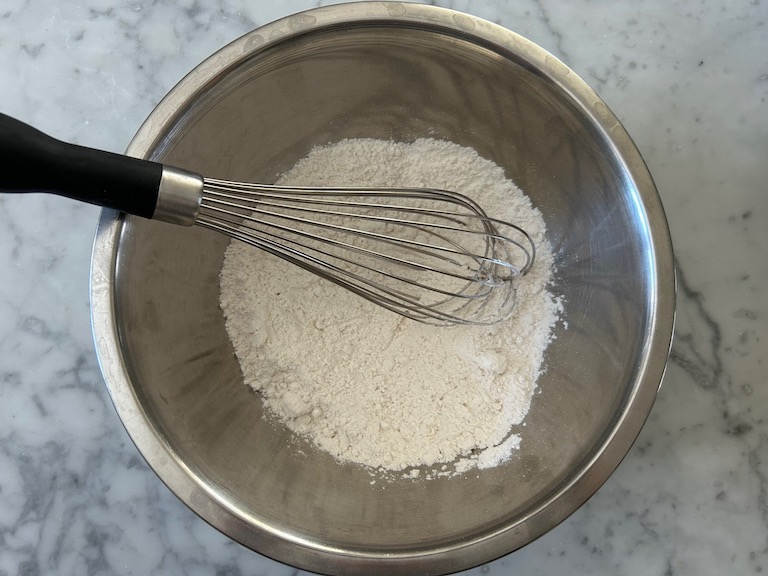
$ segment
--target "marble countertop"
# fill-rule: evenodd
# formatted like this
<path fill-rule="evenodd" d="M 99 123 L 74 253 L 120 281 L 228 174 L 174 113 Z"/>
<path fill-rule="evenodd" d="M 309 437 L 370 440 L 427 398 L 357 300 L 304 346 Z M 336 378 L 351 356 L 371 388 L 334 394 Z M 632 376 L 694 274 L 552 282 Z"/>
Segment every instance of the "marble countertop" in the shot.
<path fill-rule="evenodd" d="M 545 575 L 559 574 L 686 575 L 750 574 L 768 570 L 768 345 L 768 57 L 768 4 L 759 0 L 650 0 L 642 3 L 538 0 L 441 1 L 433 3 L 482 16 L 524 35 L 562 59 L 601 95 L 629 130 L 654 175 L 669 218 L 679 272 L 678 322 L 669 368 L 651 416 L 631 451 L 607 483 L 567 521 L 520 551 L 467 573 Z M 99 209 L 58 198 L 33 195 L 0 197 L 0 485 L 0 575 L 71 574 L 151 575 L 215 574 L 280 576 L 297 572 L 239 546 L 196 517 L 151 472 L 121 426 L 100 375 L 91 337 L 88 300 L 89 260 Z M 0 109 L 64 140 L 120 152 L 160 98 L 197 63 L 229 41 L 273 19 L 326 2 L 247 0 L 198 1 L 78 0 L 64 4 L 50 0 L 5 0 L 0 6 Z"/>

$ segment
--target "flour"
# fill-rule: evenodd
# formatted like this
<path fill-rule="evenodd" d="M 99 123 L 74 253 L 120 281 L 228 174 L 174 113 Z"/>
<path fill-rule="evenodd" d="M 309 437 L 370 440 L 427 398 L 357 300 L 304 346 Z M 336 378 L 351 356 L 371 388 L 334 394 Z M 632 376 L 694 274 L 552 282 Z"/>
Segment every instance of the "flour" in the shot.
<path fill-rule="evenodd" d="M 403 318 L 277 258 L 234 241 L 228 246 L 221 275 L 221 305 L 246 384 L 260 392 L 268 409 L 291 429 L 339 459 L 390 471 L 403 471 L 406 478 L 434 477 L 496 466 L 509 458 L 522 439 L 512 431 L 527 414 L 542 367 L 543 355 L 559 312 L 559 302 L 546 290 L 552 277 L 553 259 L 541 215 L 519 189 L 505 177 L 502 169 L 468 149 L 449 142 L 423 139 L 410 144 L 371 140 L 348 140 L 314 150 L 282 177 L 278 184 L 308 185 L 419 186 L 456 190 L 477 200 L 490 216 L 515 222 L 529 233 L 537 248 L 535 265 L 518 283 L 515 309 L 508 321 L 489 326 L 434 327 Z"/>

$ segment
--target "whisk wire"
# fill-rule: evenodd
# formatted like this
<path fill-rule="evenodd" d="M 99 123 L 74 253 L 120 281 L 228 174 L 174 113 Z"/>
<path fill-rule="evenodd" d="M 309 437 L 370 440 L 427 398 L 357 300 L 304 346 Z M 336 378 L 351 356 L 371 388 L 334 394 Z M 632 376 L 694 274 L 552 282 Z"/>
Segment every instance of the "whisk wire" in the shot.
<path fill-rule="evenodd" d="M 364 277 L 340 266 L 333 266 L 326 260 L 318 259 L 317 255 L 334 259 L 359 269 L 427 291 L 452 298 L 477 299 L 485 297 L 488 293 L 478 291 L 471 294 L 444 289 L 434 285 L 430 285 L 368 265 L 358 261 L 338 255 L 301 241 L 283 236 L 267 230 L 253 230 L 241 225 L 234 224 L 229 220 L 225 226 L 220 222 L 212 222 L 204 218 L 199 221 L 201 225 L 218 230 L 252 245 L 269 244 L 273 249 L 281 250 L 294 256 L 302 256 L 312 260 L 315 264 L 353 278 L 357 281 L 364 281 Z M 435 271 L 419 263 L 405 260 L 390 255 L 343 243 L 333 242 L 334 246 L 402 265 L 423 270 Z M 463 276 L 447 272 L 442 273 L 464 281 L 469 285 L 477 279 L 468 276 Z M 390 294 L 402 297 L 406 296 L 406 291 L 391 289 Z M 294 248 L 289 248 L 286 244 L 314 252 L 316 256 L 311 256 Z M 308 235 L 312 239 L 318 239 L 324 242 L 331 242 L 327 238 Z M 486 282 L 489 290 L 495 285 L 490 282 Z"/>
<path fill-rule="evenodd" d="M 245 243 L 265 251 L 337 284 L 387 309 L 420 321 L 433 321 L 447 324 L 470 323 L 457 320 L 454 315 L 462 308 L 457 308 L 451 313 L 439 310 L 438 306 L 447 300 L 426 304 L 414 300 L 408 293 L 384 286 L 377 286 L 376 290 L 371 288 L 368 280 L 345 269 L 334 265 L 329 262 L 288 247 L 280 242 L 243 234 L 235 227 L 225 223 L 201 221 L 202 226 L 225 234 Z M 452 298 L 458 296 L 457 293 L 445 293 Z M 473 298 L 482 298 L 483 294 L 476 294 Z"/>
<path fill-rule="evenodd" d="M 391 253 L 378 252 L 368 248 L 328 237 L 289 227 L 276 223 L 270 223 L 269 227 L 313 240 L 323 244 L 327 244 L 408 267 L 426 271 L 435 269 L 424 264 L 395 256 Z M 254 217 L 254 213 L 273 215 L 278 215 L 270 212 L 256 210 L 251 215 L 241 216 L 239 213 L 224 209 L 219 206 L 209 206 L 209 210 L 216 213 L 229 222 L 235 222 L 241 218 L 244 229 L 249 224 L 264 224 L 264 221 Z M 459 267 L 459 262 L 439 253 L 448 251 L 439 246 L 433 245 L 426 245 L 413 242 L 405 241 L 408 246 L 412 246 L 414 251 L 430 257 L 439 259 Z M 289 238 L 282 237 L 264 230 L 249 228 L 254 234 L 267 234 L 312 250 L 318 250 L 308 244 L 303 244 Z M 287 219 L 303 224 L 330 227 L 324 223 L 300 218 L 288 217 Z M 354 229 L 332 226 L 334 230 L 362 236 L 367 233 Z M 448 271 L 443 274 L 467 281 L 476 280 L 476 278 Z M 387 243 L 397 245 L 399 242 L 387 236 L 370 234 L 371 236 Z M 461 246 L 453 243 L 458 249 L 449 251 L 454 254 L 476 258 L 479 262 L 480 258 L 460 250 Z M 432 234 L 448 242 L 452 242 L 449 238 L 433 233 Z M 328 252 L 322 253 L 331 256 Z M 200 219 L 206 221 L 207 217 Z"/>
<path fill-rule="evenodd" d="M 488 217 L 474 201 L 461 194 L 432 189 L 326 188 L 278 187 L 206 179 L 197 224 L 226 234 L 310 271 L 394 312 L 424 322 L 438 324 L 489 324 L 507 317 L 514 302 L 513 277 L 527 272 L 535 256 L 535 248 L 529 236 L 518 226 Z"/>
<path fill-rule="evenodd" d="M 245 216 L 245 212 L 282 218 L 296 222 L 354 234 L 363 235 L 401 246 L 407 244 L 425 249 L 425 255 L 431 251 L 467 255 L 458 243 L 450 242 L 459 249 L 453 250 L 437 245 L 429 245 L 405 238 L 395 238 L 368 230 L 362 231 L 325 222 L 298 217 L 292 217 L 285 213 L 266 210 L 260 206 L 319 215 L 326 217 L 349 217 L 350 213 L 313 208 L 297 207 L 296 203 L 309 203 L 336 206 L 346 206 L 356 209 L 355 219 L 410 226 L 424 230 L 424 221 L 367 214 L 360 209 L 382 209 L 392 212 L 403 212 L 434 217 L 453 222 L 454 226 L 437 222 L 429 222 L 429 229 L 456 231 L 456 225 L 463 223 L 455 214 L 448 211 L 408 206 L 342 201 L 330 201 L 299 197 L 283 196 L 257 191 L 250 191 L 252 203 L 248 203 L 233 193 L 222 193 L 211 188 L 207 206 L 214 211 L 217 206 L 226 206 L 234 210 L 231 215 Z M 512 244 L 527 253 L 526 262 L 532 264 L 533 254 L 528 253 L 528 248 L 518 241 L 508 236 L 502 236 L 492 225 L 499 224 L 511 227 L 524 235 L 531 249 L 533 245 L 526 233 L 516 225 L 487 217 L 483 214 L 464 214 L 464 218 L 473 218 L 486 226 L 485 230 L 462 229 L 463 234 L 480 236 L 484 238 Z M 377 189 L 365 189 L 337 188 L 315 189 L 292 187 L 278 187 L 283 190 L 304 194 L 317 194 L 323 196 L 340 191 L 368 196 Z M 520 270 L 507 261 L 478 255 L 480 260 L 509 269 L 511 274 L 524 273 L 528 269 Z M 273 202 L 275 198 L 293 201 L 294 204 Z M 423 194 L 415 197 L 434 199 L 433 195 Z M 390 197 L 402 197 L 403 194 L 386 194 Z M 230 183 L 226 190 L 234 192 Z M 261 185 L 249 184 L 255 188 Z M 443 236 L 435 235 L 445 240 Z"/>

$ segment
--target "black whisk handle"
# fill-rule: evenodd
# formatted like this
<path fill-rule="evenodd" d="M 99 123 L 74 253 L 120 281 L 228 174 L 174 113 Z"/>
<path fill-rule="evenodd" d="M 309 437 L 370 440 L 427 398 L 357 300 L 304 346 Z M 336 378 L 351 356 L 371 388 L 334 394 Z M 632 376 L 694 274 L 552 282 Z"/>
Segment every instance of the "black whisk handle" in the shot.
<path fill-rule="evenodd" d="M 14 193 L 35 192 L 50 193 L 152 219 L 155 212 L 163 169 L 162 164 L 80 146 L 59 141 L 20 121 L 0 113 L 0 157 L 2 164 L 0 171 L 0 191 Z"/>

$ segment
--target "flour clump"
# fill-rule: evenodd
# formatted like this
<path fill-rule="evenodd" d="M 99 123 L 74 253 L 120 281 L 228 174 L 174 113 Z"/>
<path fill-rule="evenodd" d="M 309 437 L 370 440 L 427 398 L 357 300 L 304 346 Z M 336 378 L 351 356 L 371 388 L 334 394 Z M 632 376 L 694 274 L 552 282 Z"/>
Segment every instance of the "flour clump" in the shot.
<path fill-rule="evenodd" d="M 405 478 L 427 478 L 497 465 L 509 458 L 522 439 L 513 430 L 527 414 L 542 367 L 543 356 L 560 309 L 559 301 L 547 290 L 553 275 L 553 256 L 545 237 L 545 225 L 540 214 L 500 168 L 471 150 L 443 140 L 421 139 L 409 144 L 358 138 L 315 149 L 280 178 L 278 185 L 428 187 L 457 191 L 476 199 L 491 217 L 511 221 L 527 231 L 536 246 L 536 261 L 528 274 L 517 282 L 515 307 L 509 320 L 489 326 L 434 327 L 398 316 L 278 258 L 233 241 L 227 249 L 221 276 L 221 305 L 246 384 L 259 392 L 270 412 L 291 429 L 338 459 L 388 471 L 406 471 Z M 425 475 L 413 470 L 424 466 Z"/>

